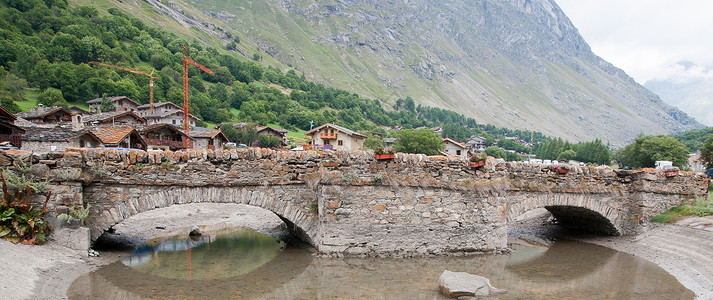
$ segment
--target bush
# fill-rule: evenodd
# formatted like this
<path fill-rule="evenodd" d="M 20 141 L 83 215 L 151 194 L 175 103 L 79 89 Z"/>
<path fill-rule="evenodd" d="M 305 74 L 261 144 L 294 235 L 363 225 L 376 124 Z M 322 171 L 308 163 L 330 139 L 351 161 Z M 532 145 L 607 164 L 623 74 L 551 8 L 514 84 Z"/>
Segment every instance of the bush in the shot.
<path fill-rule="evenodd" d="M 0 203 L 0 237 L 14 243 L 20 242 L 24 244 L 43 244 L 47 234 L 51 229 L 50 225 L 46 222 L 43 216 L 46 211 L 47 213 L 46 205 L 52 193 L 49 193 L 41 209 L 37 210 L 30 204 L 30 197 L 33 193 L 43 189 L 44 185 L 32 179 L 29 179 L 24 176 L 19 176 L 6 169 L 0 172 L 0 179 L 2 183 L 3 199 Z"/>

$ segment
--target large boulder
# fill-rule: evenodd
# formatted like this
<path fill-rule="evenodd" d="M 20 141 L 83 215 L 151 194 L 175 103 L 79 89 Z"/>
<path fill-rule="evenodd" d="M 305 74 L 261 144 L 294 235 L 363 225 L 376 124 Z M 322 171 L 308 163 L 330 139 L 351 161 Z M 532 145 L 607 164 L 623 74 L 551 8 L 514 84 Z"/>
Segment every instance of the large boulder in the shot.
<path fill-rule="evenodd" d="M 502 291 L 496 288 L 491 285 L 489 279 L 484 277 L 463 272 L 453 272 L 445 269 L 438 281 L 440 291 L 445 295 L 452 298 L 466 296 L 486 297 L 498 293 L 502 293 Z"/>

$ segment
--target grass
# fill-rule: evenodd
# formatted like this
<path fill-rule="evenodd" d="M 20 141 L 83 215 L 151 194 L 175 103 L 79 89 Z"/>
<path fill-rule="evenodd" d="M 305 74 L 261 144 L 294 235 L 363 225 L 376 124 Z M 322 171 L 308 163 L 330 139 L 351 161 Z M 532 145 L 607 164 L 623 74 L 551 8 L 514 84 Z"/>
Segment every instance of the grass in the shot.
<path fill-rule="evenodd" d="M 663 223 L 670 223 L 674 222 L 678 220 L 682 217 L 691 215 L 706 216 L 713 215 L 713 193 L 709 191 L 707 199 L 700 199 L 696 201 L 691 204 L 683 205 L 673 207 L 664 213 L 653 217 L 650 222 Z"/>

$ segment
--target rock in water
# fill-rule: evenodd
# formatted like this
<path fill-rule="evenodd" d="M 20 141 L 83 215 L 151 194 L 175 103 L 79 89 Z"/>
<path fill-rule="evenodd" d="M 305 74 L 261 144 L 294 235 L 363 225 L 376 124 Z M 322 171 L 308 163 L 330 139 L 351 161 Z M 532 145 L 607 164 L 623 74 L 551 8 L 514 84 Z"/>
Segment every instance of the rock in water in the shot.
<path fill-rule="evenodd" d="M 199 236 L 203 234 L 198 226 L 193 226 L 189 234 L 191 236 Z"/>
<path fill-rule="evenodd" d="M 480 297 L 484 296 L 488 296 L 503 292 L 491 285 L 489 279 L 484 277 L 463 272 L 452 272 L 445 269 L 439 279 L 439 286 L 441 293 L 452 298 L 464 296 L 476 296 Z"/>

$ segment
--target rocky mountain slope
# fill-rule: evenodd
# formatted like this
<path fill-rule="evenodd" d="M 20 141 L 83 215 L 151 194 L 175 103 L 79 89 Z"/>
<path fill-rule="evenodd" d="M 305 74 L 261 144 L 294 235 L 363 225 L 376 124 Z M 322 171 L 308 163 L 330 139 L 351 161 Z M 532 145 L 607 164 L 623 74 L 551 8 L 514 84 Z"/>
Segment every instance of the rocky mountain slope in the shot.
<path fill-rule="evenodd" d="M 168 18 L 180 23 L 180 31 L 194 31 L 196 37 L 210 43 L 228 44 L 227 31 L 241 37 L 235 54 L 252 58 L 256 52 L 264 58 L 264 63 L 300 71 L 309 79 L 379 99 L 390 105 L 398 98 L 412 97 L 417 103 L 454 110 L 475 118 L 480 122 L 517 129 L 535 130 L 577 141 L 599 138 L 614 145 L 624 145 L 640 134 L 661 134 L 676 133 L 704 126 L 681 111 L 662 102 L 657 96 L 638 84 L 622 71 L 593 54 L 574 26 L 553 0 L 449 0 L 439 1 L 417 0 L 386 1 L 380 0 L 257 0 L 247 1 L 221 0 L 181 1 L 133 0 L 117 2 L 111 3 L 123 8 L 142 7 L 136 11 L 165 24 Z"/>

